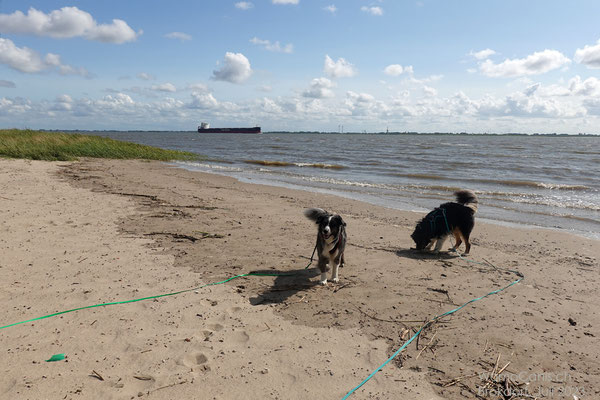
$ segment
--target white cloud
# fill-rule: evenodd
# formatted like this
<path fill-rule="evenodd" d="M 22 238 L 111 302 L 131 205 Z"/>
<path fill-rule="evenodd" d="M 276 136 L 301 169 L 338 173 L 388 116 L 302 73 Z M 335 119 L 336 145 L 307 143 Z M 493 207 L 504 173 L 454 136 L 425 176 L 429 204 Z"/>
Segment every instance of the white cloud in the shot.
<path fill-rule="evenodd" d="M 155 78 L 153 75 L 143 72 L 137 74 L 137 77 L 142 80 L 154 80 Z"/>
<path fill-rule="evenodd" d="M 177 91 L 175 86 L 173 84 L 169 83 L 165 83 L 163 84 L 151 86 L 153 87 L 151 89 L 155 91 L 168 92 L 175 92 Z"/>
<path fill-rule="evenodd" d="M 254 7 L 254 4 L 250 2 L 244 1 L 239 2 L 235 3 L 235 7 L 242 10 L 246 10 L 250 9 Z"/>
<path fill-rule="evenodd" d="M 199 109 L 209 109 L 217 107 L 219 104 L 218 102 L 211 93 L 198 93 L 194 92 L 192 95 L 192 100 L 187 106 L 188 108 Z"/>
<path fill-rule="evenodd" d="M 534 53 L 522 59 L 507 59 L 498 65 L 487 59 L 479 65 L 480 72 L 486 76 L 491 77 L 514 77 L 528 75 L 542 74 L 569 64 L 571 60 L 558 51 L 548 49 L 543 51 Z"/>
<path fill-rule="evenodd" d="M 224 58 L 224 64 L 220 69 L 213 71 L 213 75 L 211 79 L 233 83 L 241 83 L 247 80 L 251 76 L 252 72 L 251 66 L 249 61 L 242 53 L 237 53 L 227 52 Z"/>
<path fill-rule="evenodd" d="M 349 90 L 346 94 L 346 98 L 343 105 L 345 106 L 350 115 L 358 117 L 374 117 L 388 110 L 390 108 L 384 103 L 376 100 L 375 97 L 367 93 L 357 93 Z"/>
<path fill-rule="evenodd" d="M 136 33 L 125 21 L 118 19 L 113 19 L 111 24 L 98 24 L 90 14 L 75 7 L 64 7 L 59 10 L 55 10 L 47 14 L 34 8 L 29 9 L 27 15 L 19 11 L 9 14 L 0 14 L 0 30 L 4 33 L 29 34 L 39 36 L 47 36 L 55 38 L 63 38 L 82 37 L 86 39 L 119 44 L 136 40 L 142 31 Z"/>
<path fill-rule="evenodd" d="M 381 7 L 375 6 L 369 7 L 365 6 L 361 6 L 361 11 L 366 12 L 372 15 L 377 16 L 382 16 L 383 14 L 383 10 Z"/>
<path fill-rule="evenodd" d="M 333 14 L 334 14 L 338 11 L 337 10 L 336 6 L 332 4 L 332 5 L 327 6 L 323 8 L 324 10 L 329 12 Z"/>
<path fill-rule="evenodd" d="M 433 97 L 437 96 L 438 92 L 436 89 L 428 86 L 424 86 L 423 89 L 426 96 Z"/>
<path fill-rule="evenodd" d="M 488 48 L 477 52 L 470 51 L 469 55 L 477 59 L 478 60 L 483 60 L 488 58 L 492 55 L 496 54 L 497 53 L 493 50 Z"/>
<path fill-rule="evenodd" d="M 26 47 L 20 48 L 16 46 L 11 40 L 0 38 L 0 64 L 4 64 L 18 71 L 26 73 L 38 73 L 55 68 L 61 75 L 78 75 L 86 77 L 90 77 L 90 73 L 84 68 L 76 68 L 62 63 L 59 56 L 55 54 L 49 53 L 43 58 L 35 51 Z"/>
<path fill-rule="evenodd" d="M 595 77 L 591 77 L 583 81 L 581 80 L 580 76 L 576 76 L 570 80 L 568 84 L 568 88 L 571 93 L 575 95 L 592 96 L 600 96 L 600 79 Z"/>
<path fill-rule="evenodd" d="M 324 70 L 325 74 L 333 78 L 347 77 L 351 77 L 357 74 L 355 67 L 351 63 L 347 62 L 344 58 L 340 58 L 335 62 L 326 54 L 324 64 Z"/>
<path fill-rule="evenodd" d="M 299 0 L 272 0 L 272 3 L 275 4 L 299 4 Z"/>
<path fill-rule="evenodd" d="M 574 58 L 576 62 L 581 63 L 591 68 L 600 68 L 600 38 L 595 45 L 587 45 L 582 49 L 577 49 Z"/>
<path fill-rule="evenodd" d="M 411 74 L 413 73 L 413 68 L 412 66 L 408 66 L 404 67 L 402 65 L 398 64 L 391 64 L 393 65 L 389 65 L 384 69 L 384 73 L 390 76 L 398 76 L 404 73 Z"/>
<path fill-rule="evenodd" d="M 336 86 L 332 81 L 326 78 L 322 77 L 312 80 L 309 88 L 302 93 L 303 97 L 320 99 L 325 98 L 331 98 L 335 96 L 333 91 L 331 89 Z"/>
<path fill-rule="evenodd" d="M 178 39 L 182 41 L 191 40 L 192 38 L 192 36 L 188 34 L 181 32 L 172 32 L 167 34 L 166 33 L 165 37 L 171 39 Z"/>
<path fill-rule="evenodd" d="M 293 51 L 293 44 L 288 44 L 282 47 L 279 41 L 272 43 L 268 40 L 264 40 L 254 37 L 249 41 L 254 44 L 263 46 L 266 50 L 275 52 L 292 53 Z"/>
<path fill-rule="evenodd" d="M 192 90 L 198 92 L 208 92 L 208 88 L 205 84 L 199 83 L 194 83 L 196 84 L 192 84 L 188 85 L 187 89 Z"/>

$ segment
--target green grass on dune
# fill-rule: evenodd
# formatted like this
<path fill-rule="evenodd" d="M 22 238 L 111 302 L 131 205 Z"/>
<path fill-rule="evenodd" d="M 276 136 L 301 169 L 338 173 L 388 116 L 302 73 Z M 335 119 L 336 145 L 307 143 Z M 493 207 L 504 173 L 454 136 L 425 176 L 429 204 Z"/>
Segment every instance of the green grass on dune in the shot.
<path fill-rule="evenodd" d="M 7 129 L 0 129 L 0 157 L 55 161 L 69 161 L 84 157 L 118 159 L 140 159 L 166 161 L 175 160 L 192 160 L 200 158 L 193 153 L 169 150 L 96 136 L 79 134 L 70 134 L 58 132 L 48 132 L 29 130 Z"/>

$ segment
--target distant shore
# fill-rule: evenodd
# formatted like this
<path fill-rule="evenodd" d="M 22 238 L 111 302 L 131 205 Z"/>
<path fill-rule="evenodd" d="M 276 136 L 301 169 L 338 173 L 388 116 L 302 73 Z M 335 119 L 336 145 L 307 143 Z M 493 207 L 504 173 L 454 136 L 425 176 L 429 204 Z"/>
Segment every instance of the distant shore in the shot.
<path fill-rule="evenodd" d="M 412 251 L 411 231 L 421 214 L 389 209 L 330 195 L 245 183 L 224 176 L 187 171 L 158 162 L 86 159 L 76 162 L 48 162 L 0 159 L 2 216 L 0 297 L 5 309 L 2 325 L 86 305 L 171 293 L 254 271 L 295 274 L 287 277 L 249 277 L 177 295 L 128 304 L 84 310 L 0 330 L 0 339 L 7 350 L 0 380 L 0 393 L 9 398 L 183 398 L 235 399 L 244 397 L 289 399 L 341 398 L 376 369 L 420 327 L 424 321 L 504 286 L 518 278 L 511 270 L 518 270 L 526 279 L 504 291 L 476 302 L 434 324 L 350 399 L 402 398 L 449 399 L 476 398 L 477 391 L 494 389 L 508 373 L 532 395 L 570 391 L 586 399 L 600 396 L 600 350 L 597 345 L 600 323 L 600 242 L 546 229 L 523 229 L 476 222 L 469 262 L 450 254 L 422 254 Z M 301 214 L 306 207 L 319 207 L 341 213 L 348 224 L 347 266 L 340 271 L 340 284 L 321 288 L 314 265 L 305 270 L 314 246 L 316 227 Z M 66 362 L 43 362 L 58 353 L 66 353 Z"/>
<path fill-rule="evenodd" d="M 354 134 L 381 135 L 462 135 L 485 136 L 547 136 L 570 137 L 599 137 L 600 133 L 580 133 L 576 134 L 556 133 L 540 133 L 534 132 L 530 133 L 512 132 L 503 133 L 487 132 L 428 132 L 406 131 L 349 131 L 345 132 L 337 131 L 314 131 L 312 130 L 304 131 L 264 130 L 262 134 Z M 40 131 L 51 132 L 64 132 L 75 133 L 80 132 L 84 133 L 103 132 L 198 132 L 194 129 L 182 131 L 176 130 L 102 130 L 62 129 L 58 130 L 50 129 L 39 129 Z"/>

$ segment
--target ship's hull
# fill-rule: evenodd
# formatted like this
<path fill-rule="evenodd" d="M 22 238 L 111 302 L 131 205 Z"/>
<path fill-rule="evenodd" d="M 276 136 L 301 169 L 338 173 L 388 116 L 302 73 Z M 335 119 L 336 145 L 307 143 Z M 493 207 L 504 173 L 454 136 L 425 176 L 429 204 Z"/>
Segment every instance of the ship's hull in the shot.
<path fill-rule="evenodd" d="M 256 134 L 261 134 L 261 127 L 243 128 L 204 128 L 204 129 L 199 127 L 198 130 L 199 133 L 233 133 Z"/>

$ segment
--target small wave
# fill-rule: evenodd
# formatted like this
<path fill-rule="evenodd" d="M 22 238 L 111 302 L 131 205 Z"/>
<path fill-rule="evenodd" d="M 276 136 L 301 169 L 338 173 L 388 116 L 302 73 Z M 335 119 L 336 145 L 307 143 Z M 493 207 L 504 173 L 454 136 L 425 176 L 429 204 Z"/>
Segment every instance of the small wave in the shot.
<path fill-rule="evenodd" d="M 403 177 L 420 179 L 439 180 L 444 180 L 449 179 L 443 176 L 431 174 L 413 174 L 407 173 L 409 174 L 397 173 L 391 173 L 388 175 Z"/>
<path fill-rule="evenodd" d="M 193 162 L 176 162 L 176 164 L 183 165 L 195 168 L 199 168 L 215 170 L 227 171 L 234 172 L 239 172 L 244 171 L 240 168 L 223 166 L 208 164 Z"/>
<path fill-rule="evenodd" d="M 285 167 L 290 166 L 305 167 L 327 169 L 345 169 L 346 167 L 341 165 L 335 164 L 313 163 L 294 163 L 282 161 L 257 160 L 245 160 L 244 162 L 251 164 L 254 164 L 266 166 L 273 166 L 277 167 L 278 166 Z"/>
<path fill-rule="evenodd" d="M 587 186 L 583 185 L 575 185 L 563 184 L 547 183 L 530 181 L 512 180 L 474 180 L 477 181 L 481 181 L 485 183 L 494 183 L 508 186 L 525 187 L 532 187 L 545 189 L 560 190 L 590 190 L 591 188 Z"/>
<path fill-rule="evenodd" d="M 557 209 L 562 209 L 566 208 L 595 211 L 600 211 L 600 205 L 592 203 L 580 201 L 570 201 L 567 199 L 539 198 L 523 197 L 511 197 L 506 200 L 514 203 L 518 203 L 531 205 L 536 206 L 546 206 L 551 207 Z"/>
<path fill-rule="evenodd" d="M 418 179 L 436 180 L 459 181 L 465 181 L 477 183 L 481 183 L 517 187 L 524 187 L 555 190 L 564 190 L 581 191 L 594 190 L 591 187 L 583 185 L 576 185 L 552 183 L 548 183 L 522 180 L 502 180 L 479 178 L 461 178 L 449 177 L 432 174 L 411 174 L 393 173 L 388 175 Z"/>

